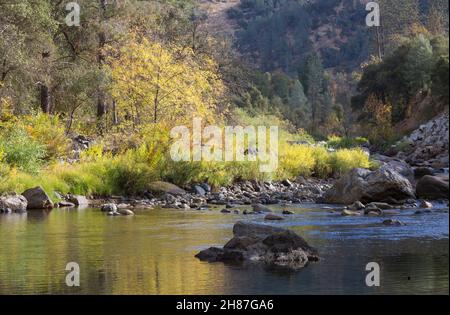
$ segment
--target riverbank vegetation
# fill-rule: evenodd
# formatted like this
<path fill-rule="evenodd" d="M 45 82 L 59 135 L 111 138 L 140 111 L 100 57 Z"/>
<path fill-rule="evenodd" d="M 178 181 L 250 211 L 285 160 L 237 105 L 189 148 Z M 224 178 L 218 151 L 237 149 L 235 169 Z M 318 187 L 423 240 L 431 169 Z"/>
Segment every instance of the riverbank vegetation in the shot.
<path fill-rule="evenodd" d="M 441 111 L 448 103 L 448 23 L 441 13 L 449 10 L 440 0 L 434 6 L 408 7 L 418 18 L 396 29 L 389 23 L 383 25 L 384 38 L 383 54 L 376 54 L 372 46 L 380 45 L 365 28 L 353 27 L 349 21 L 364 20 L 365 8 L 353 1 L 279 1 L 279 8 L 251 0 L 244 1 L 228 13 L 241 29 L 234 39 L 209 33 L 206 15 L 195 0 L 125 1 L 116 2 L 80 0 L 81 26 L 67 26 L 65 3 L 43 0 L 0 1 L 0 192 L 17 191 L 40 185 L 47 191 L 88 195 L 142 194 L 152 180 L 164 180 L 180 185 L 206 181 L 215 187 L 227 185 L 239 180 L 278 180 L 313 176 L 323 178 L 341 175 L 356 167 L 374 167 L 362 147 L 374 143 L 382 146 L 396 138 L 396 125 L 412 115 L 415 105 L 428 100 L 426 107 Z M 170 129 L 180 125 L 190 126 L 193 116 L 201 118 L 205 125 L 279 126 L 279 166 L 273 173 L 261 173 L 257 162 L 174 162 L 170 157 Z M 325 47 L 323 38 L 307 36 L 329 26 L 333 20 L 342 32 L 332 49 Z M 74 142 L 79 134 L 90 141 L 81 147 Z M 384 0 L 383 10 L 388 11 L 395 2 Z M 260 29 L 271 30 L 262 37 Z M 335 10 L 335 5 L 349 10 Z"/>

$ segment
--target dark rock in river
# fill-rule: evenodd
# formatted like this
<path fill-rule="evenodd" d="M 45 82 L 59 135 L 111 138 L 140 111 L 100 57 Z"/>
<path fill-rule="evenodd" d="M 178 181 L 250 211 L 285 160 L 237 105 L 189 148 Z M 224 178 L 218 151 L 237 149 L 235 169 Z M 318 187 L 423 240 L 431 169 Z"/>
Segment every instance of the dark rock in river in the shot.
<path fill-rule="evenodd" d="M 269 208 L 261 204 L 254 204 L 253 206 L 252 204 L 253 211 L 256 212 L 265 213 L 269 213 L 273 211 Z"/>
<path fill-rule="evenodd" d="M 449 199 L 449 179 L 448 175 L 444 177 L 445 176 L 430 176 L 428 175 L 421 178 L 417 184 L 416 191 L 419 198 L 434 200 L 439 199 Z"/>
<path fill-rule="evenodd" d="M 366 202 L 392 202 L 399 201 L 411 198 L 415 198 L 414 190 L 409 180 L 390 168 L 389 166 L 385 166 L 375 171 L 371 171 L 363 169 L 355 169 L 338 180 L 332 188 L 325 193 L 325 202 L 332 204 L 351 204 L 357 201 Z"/>
<path fill-rule="evenodd" d="M 264 219 L 268 221 L 281 221 L 285 219 L 281 217 L 273 214 L 269 214 L 267 215 L 266 215 Z"/>
<path fill-rule="evenodd" d="M 28 203 L 27 205 L 27 209 L 51 209 L 54 207 L 53 203 L 50 198 L 43 189 L 42 187 L 34 187 L 36 188 L 29 189 L 22 193 L 22 194 L 26 199 Z"/>
<path fill-rule="evenodd" d="M 402 222 L 398 220 L 391 219 L 383 221 L 383 225 L 388 226 L 402 226 L 406 225 Z"/>
<path fill-rule="evenodd" d="M 199 253 L 196 257 L 203 261 L 214 262 L 233 262 L 254 261 L 263 262 L 270 265 L 285 266 L 294 269 L 304 268 L 310 262 L 319 260 L 317 251 L 308 244 L 302 237 L 291 231 L 284 229 L 263 225 L 244 222 L 237 222 L 233 229 L 234 237 L 222 248 L 210 248 Z"/>

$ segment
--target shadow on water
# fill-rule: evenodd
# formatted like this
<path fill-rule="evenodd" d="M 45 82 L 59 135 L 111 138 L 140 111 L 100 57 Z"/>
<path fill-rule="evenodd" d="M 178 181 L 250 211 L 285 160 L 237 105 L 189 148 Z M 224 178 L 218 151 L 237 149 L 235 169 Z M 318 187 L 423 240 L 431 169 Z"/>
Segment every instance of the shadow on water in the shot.
<path fill-rule="evenodd" d="M 448 208 L 441 207 L 431 213 L 415 215 L 413 209 L 386 217 L 403 221 L 407 225 L 400 227 L 386 227 L 381 222 L 387 218 L 373 217 L 344 217 L 332 212 L 333 208 L 314 205 L 290 208 L 296 213 L 270 225 L 293 229 L 320 251 L 321 260 L 298 271 L 252 263 L 229 265 L 218 263 L 210 264 L 198 261 L 194 256 L 199 250 L 212 246 L 222 246 L 232 237 L 232 225 L 239 220 L 248 220 L 266 224 L 262 216 L 225 215 L 215 211 L 181 211 L 162 209 L 138 212 L 135 217 L 109 217 L 95 209 L 56 209 L 52 211 L 31 211 L 26 214 L 0 215 L 0 294 L 56 293 L 65 294 L 402 294 L 406 293 L 425 294 L 448 294 Z M 365 285 L 366 265 L 370 262 L 378 262 L 381 268 L 381 288 L 369 288 Z M 80 266 L 81 284 L 80 288 L 68 288 L 65 283 L 67 262 L 77 262 Z M 281 212 L 281 208 L 273 207 L 274 211 Z"/>

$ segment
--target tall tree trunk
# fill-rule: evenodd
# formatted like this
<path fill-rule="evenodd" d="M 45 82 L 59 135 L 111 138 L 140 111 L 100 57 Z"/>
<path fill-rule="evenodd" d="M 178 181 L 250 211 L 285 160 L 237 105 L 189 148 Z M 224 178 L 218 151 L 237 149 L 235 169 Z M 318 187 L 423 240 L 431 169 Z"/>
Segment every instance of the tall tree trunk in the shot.
<path fill-rule="evenodd" d="M 98 35 L 98 45 L 97 60 L 100 71 L 103 67 L 105 59 L 103 52 L 106 42 L 106 34 L 102 29 L 102 25 L 104 21 L 106 13 L 108 2 L 107 0 L 100 0 L 100 10 L 101 8 L 100 17 L 100 31 Z M 101 86 L 98 87 L 97 112 L 97 117 L 101 126 L 100 120 L 103 118 L 107 111 L 107 107 L 106 96 Z"/>
<path fill-rule="evenodd" d="M 49 114 L 51 110 L 51 95 L 49 87 L 46 84 L 42 83 L 40 85 L 40 101 L 41 109 L 43 113 Z"/>
<path fill-rule="evenodd" d="M 44 80 L 39 84 L 40 94 L 40 101 L 41 109 L 43 113 L 49 114 L 51 110 L 51 93 L 50 88 L 47 83 L 44 82 Z M 47 69 L 50 67 L 47 65 L 46 64 L 50 56 L 50 52 L 43 52 L 42 54 L 42 58 L 43 62 Z"/>
<path fill-rule="evenodd" d="M 117 105 L 116 100 L 113 100 L 112 105 L 112 114 L 113 124 L 116 125 L 119 123 L 118 118 L 117 109 Z"/>

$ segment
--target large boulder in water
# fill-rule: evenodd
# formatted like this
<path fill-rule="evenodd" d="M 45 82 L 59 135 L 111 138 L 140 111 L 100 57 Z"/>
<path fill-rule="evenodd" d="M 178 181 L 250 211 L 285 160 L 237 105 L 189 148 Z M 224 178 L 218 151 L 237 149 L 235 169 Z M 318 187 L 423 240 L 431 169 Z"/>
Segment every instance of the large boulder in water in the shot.
<path fill-rule="evenodd" d="M 419 198 L 427 199 L 431 200 L 440 199 L 449 199 L 449 179 L 448 175 L 444 176 L 430 176 L 428 175 L 421 178 L 417 184 L 416 191 Z"/>
<path fill-rule="evenodd" d="M 27 208 L 28 209 L 51 209 L 54 207 L 53 203 L 50 198 L 47 194 L 43 189 L 42 187 L 34 187 L 36 188 L 29 189 L 22 193 L 22 194 L 26 199 L 28 203 Z"/>
<path fill-rule="evenodd" d="M 396 203 L 407 199 L 411 199 L 415 198 L 414 188 L 408 179 L 401 175 L 390 167 L 386 165 L 375 171 L 360 169 L 355 169 L 350 172 L 339 179 L 331 189 L 327 191 L 324 197 L 326 203 L 335 204 L 351 204 L 357 201 L 366 203 L 375 202 L 381 202 Z"/>
<path fill-rule="evenodd" d="M 0 197 L 0 212 L 26 212 L 27 208 L 27 199 L 23 196 L 12 193 L 13 194 L 8 194 Z"/>
<path fill-rule="evenodd" d="M 291 231 L 266 225 L 257 224 L 245 222 L 237 222 L 233 229 L 234 237 L 222 248 L 213 247 L 200 252 L 196 257 L 203 261 L 214 262 L 228 262 L 232 263 L 248 261 L 262 262 L 269 265 L 283 266 L 293 269 L 299 269 L 304 267 L 310 262 L 319 260 L 317 250 L 310 246 L 302 237 Z"/>

